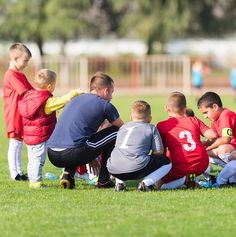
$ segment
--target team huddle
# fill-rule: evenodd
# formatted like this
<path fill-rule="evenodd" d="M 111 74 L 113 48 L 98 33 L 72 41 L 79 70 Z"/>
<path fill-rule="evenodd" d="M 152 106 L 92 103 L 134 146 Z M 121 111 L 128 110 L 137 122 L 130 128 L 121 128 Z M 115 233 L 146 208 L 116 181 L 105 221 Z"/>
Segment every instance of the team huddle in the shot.
<path fill-rule="evenodd" d="M 198 118 L 194 114 L 187 106 L 185 95 L 179 92 L 173 92 L 168 96 L 166 107 L 168 119 L 152 124 L 151 106 L 145 101 L 140 100 L 133 103 L 131 109 L 131 121 L 124 123 L 114 105 L 110 103 L 114 89 L 114 80 L 105 73 L 97 72 L 92 76 L 88 94 L 80 90 L 73 90 L 61 97 L 54 97 L 52 93 L 56 85 L 56 73 L 48 69 L 42 69 L 37 72 L 35 78 L 35 89 L 28 81 L 23 72 L 31 57 L 29 49 L 21 43 L 15 43 L 10 48 L 10 65 L 4 77 L 3 90 L 4 113 L 7 133 L 9 139 L 8 160 L 11 179 L 19 181 L 29 180 L 29 188 L 43 188 L 42 177 L 42 171 L 47 155 L 50 161 L 54 166 L 63 168 L 63 173 L 60 178 L 60 185 L 64 188 L 75 189 L 75 176 L 79 167 L 87 165 L 90 172 L 99 177 L 96 183 L 96 188 L 115 188 L 115 191 L 122 191 L 127 189 L 126 180 L 141 180 L 136 188 L 140 191 L 149 191 L 161 189 L 175 189 L 181 187 L 195 187 L 199 185 L 197 181 L 200 175 L 204 175 L 213 187 L 218 187 L 236 182 L 236 114 L 223 106 L 220 96 L 213 92 L 207 92 L 198 99 L 197 105 L 202 114 L 212 122 L 211 128 Z M 27 145 L 28 158 L 27 175 L 22 172 L 21 153 L 23 142 Z M 211 175 L 211 162 L 223 167 L 214 181 Z M 64 108 L 57 122 L 56 111 L 64 107 Z M 111 178 L 115 177 L 115 184 Z"/>

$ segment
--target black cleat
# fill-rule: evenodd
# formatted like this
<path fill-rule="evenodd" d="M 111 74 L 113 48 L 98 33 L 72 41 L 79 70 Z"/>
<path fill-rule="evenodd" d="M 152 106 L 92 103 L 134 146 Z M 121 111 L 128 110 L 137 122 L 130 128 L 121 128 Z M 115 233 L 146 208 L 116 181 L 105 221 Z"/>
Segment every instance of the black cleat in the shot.
<path fill-rule="evenodd" d="M 23 175 L 18 174 L 17 175 L 14 180 L 17 181 L 28 181 L 28 177 L 27 174 L 21 174 Z"/>
<path fill-rule="evenodd" d="M 111 188 L 115 187 L 115 183 L 112 181 L 110 180 L 104 183 L 99 182 L 96 184 L 96 188 Z"/>
<path fill-rule="evenodd" d="M 67 189 L 74 189 L 75 187 L 75 181 L 73 177 L 68 173 L 63 173 L 63 174 L 60 180 L 60 184 L 62 188 Z"/>
<path fill-rule="evenodd" d="M 22 173 L 24 174 L 20 175 L 21 176 L 21 180 L 24 181 L 28 181 L 28 178 L 27 174 Z"/>

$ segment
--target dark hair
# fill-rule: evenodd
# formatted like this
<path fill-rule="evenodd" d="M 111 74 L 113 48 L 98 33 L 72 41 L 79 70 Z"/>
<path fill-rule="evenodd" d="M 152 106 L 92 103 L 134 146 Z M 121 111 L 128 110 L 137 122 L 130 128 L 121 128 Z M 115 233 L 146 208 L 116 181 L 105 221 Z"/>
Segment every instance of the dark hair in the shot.
<path fill-rule="evenodd" d="M 175 112 L 178 112 L 186 108 L 186 104 L 187 104 L 186 100 L 185 95 L 180 92 L 172 92 L 168 98 L 168 102 L 167 102 L 169 107 L 173 109 L 172 110 Z"/>
<path fill-rule="evenodd" d="M 185 112 L 187 117 L 194 117 L 195 116 L 194 111 L 190 108 L 186 108 L 186 112 Z"/>
<path fill-rule="evenodd" d="M 213 104 L 217 104 L 219 107 L 223 107 L 223 105 L 220 97 L 217 93 L 213 92 L 207 92 L 201 96 L 198 100 L 197 105 L 199 109 L 200 107 L 205 106 L 206 108 L 210 107 L 211 109 L 213 106 Z"/>
<path fill-rule="evenodd" d="M 112 86 L 114 82 L 112 78 L 106 74 L 102 72 L 96 72 L 92 77 L 90 81 L 90 91 L 102 89 L 100 88 L 108 88 L 112 87 Z"/>

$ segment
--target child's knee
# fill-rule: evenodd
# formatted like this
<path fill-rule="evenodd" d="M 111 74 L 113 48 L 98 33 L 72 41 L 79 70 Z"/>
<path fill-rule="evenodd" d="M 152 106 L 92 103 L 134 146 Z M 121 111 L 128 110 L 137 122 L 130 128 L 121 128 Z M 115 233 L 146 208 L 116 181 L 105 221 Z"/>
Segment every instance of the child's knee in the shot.
<path fill-rule="evenodd" d="M 233 149 L 231 145 L 220 145 L 217 150 L 218 150 L 218 155 L 226 154 L 227 153 L 231 153 Z"/>

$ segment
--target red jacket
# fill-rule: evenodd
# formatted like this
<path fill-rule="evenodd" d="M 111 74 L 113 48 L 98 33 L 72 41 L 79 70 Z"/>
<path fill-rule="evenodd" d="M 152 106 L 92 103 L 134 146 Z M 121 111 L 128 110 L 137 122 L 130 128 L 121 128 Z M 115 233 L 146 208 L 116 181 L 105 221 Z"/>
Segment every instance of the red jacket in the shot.
<path fill-rule="evenodd" d="M 45 90 L 29 90 L 18 103 L 18 108 L 20 113 L 23 118 L 23 123 L 24 127 L 23 130 L 24 142 L 29 145 L 35 145 L 48 140 L 54 129 L 56 122 L 56 111 L 48 115 L 44 111 L 44 107 L 46 102 L 48 98 L 53 96 L 49 91 Z"/>

